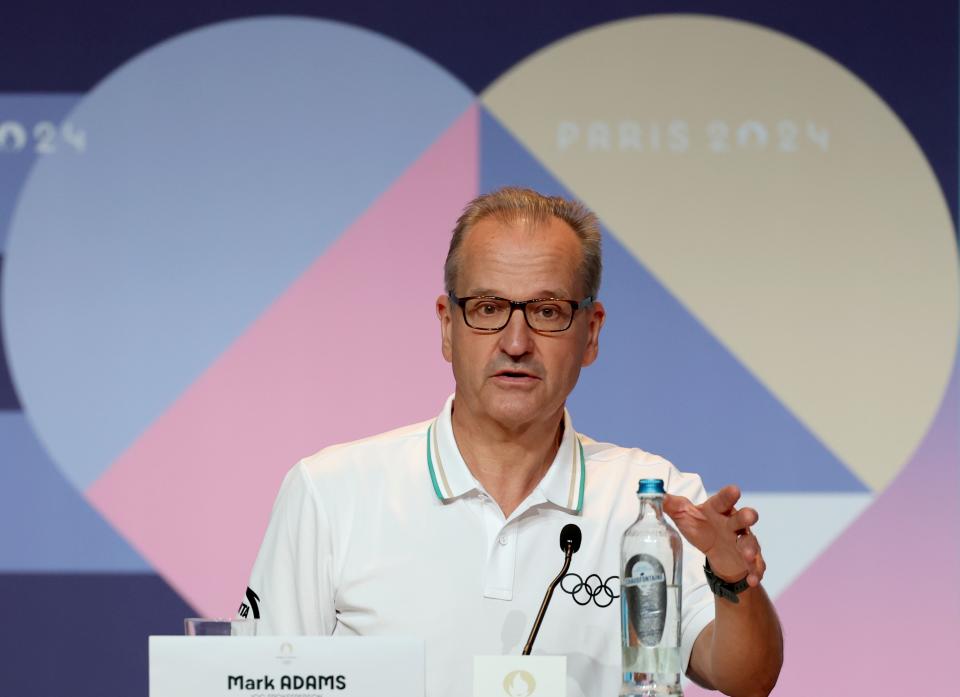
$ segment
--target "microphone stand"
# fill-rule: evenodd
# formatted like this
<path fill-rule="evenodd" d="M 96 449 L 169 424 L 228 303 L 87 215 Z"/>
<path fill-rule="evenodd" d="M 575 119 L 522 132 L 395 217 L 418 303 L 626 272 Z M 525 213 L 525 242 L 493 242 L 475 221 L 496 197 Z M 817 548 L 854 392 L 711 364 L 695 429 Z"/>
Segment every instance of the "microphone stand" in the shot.
<path fill-rule="evenodd" d="M 568 541 L 565 550 L 565 557 L 563 566 L 559 574 L 553 580 L 550 584 L 543 600 L 529 636 L 523 650 L 522 655 L 529 655 L 536 637 L 555 588 L 566 574 L 570 566 L 574 549 L 574 542 Z"/>

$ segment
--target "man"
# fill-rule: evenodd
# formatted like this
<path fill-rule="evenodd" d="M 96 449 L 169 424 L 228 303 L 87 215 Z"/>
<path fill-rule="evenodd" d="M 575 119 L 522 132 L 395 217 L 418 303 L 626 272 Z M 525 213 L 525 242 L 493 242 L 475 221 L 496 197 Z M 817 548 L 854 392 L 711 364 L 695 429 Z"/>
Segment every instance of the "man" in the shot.
<path fill-rule="evenodd" d="M 427 695 L 469 695 L 473 655 L 520 653 L 546 587 L 562 560 L 557 535 L 565 523 L 576 522 L 583 531 L 582 545 L 538 635 L 535 653 L 567 655 L 570 696 L 616 694 L 620 681 L 619 548 L 621 535 L 637 516 L 636 485 L 640 478 L 663 478 L 668 491 L 664 506 L 685 538 L 681 654 L 686 673 L 700 684 L 743 697 L 770 693 L 782 664 L 782 638 L 775 612 L 760 584 L 765 567 L 756 537 L 749 530 L 759 516 L 751 509 L 736 510 L 739 490 L 729 486 L 708 499 L 698 476 L 681 473 L 657 455 L 597 442 L 575 432 L 564 405 L 583 368 L 596 360 L 606 311 L 596 299 L 600 281 L 600 236 L 596 218 L 579 204 L 521 189 L 504 189 L 471 201 L 455 228 L 445 269 L 446 293 L 436 300 L 443 357 L 452 364 L 457 388 L 438 418 L 358 442 L 328 448 L 298 464 L 285 478 L 251 580 L 264 632 L 348 635 L 394 634 L 423 637 L 427 645 Z M 713 596 L 704 573 L 705 559 L 727 593 Z"/>

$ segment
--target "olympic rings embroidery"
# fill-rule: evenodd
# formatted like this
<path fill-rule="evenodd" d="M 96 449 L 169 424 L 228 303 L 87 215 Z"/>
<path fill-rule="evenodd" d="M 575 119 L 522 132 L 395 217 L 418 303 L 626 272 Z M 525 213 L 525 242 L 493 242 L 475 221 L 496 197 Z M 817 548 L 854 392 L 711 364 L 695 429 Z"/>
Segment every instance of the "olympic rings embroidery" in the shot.
<path fill-rule="evenodd" d="M 583 579 L 577 574 L 572 572 L 565 575 L 561 581 L 560 586 L 563 591 L 569 594 L 578 605 L 585 606 L 592 602 L 599 608 L 608 607 L 616 599 L 620 597 L 619 588 L 619 577 L 615 575 L 609 576 L 604 580 L 597 574 L 592 574 Z M 617 592 L 614 592 L 611 581 L 616 581 Z M 572 587 L 568 587 L 568 579 L 570 583 Z"/>

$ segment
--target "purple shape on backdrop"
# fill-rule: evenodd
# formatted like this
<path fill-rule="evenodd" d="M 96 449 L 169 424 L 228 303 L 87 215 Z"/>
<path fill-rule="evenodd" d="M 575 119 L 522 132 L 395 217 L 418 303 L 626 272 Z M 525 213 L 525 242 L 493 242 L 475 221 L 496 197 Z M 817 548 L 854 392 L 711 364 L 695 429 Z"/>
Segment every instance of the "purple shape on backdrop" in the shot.
<path fill-rule="evenodd" d="M 0 447 L 3 453 L 3 465 L 0 469 L 0 530 L 4 530 L 4 541 L 0 548 L 0 571 L 140 572 L 152 569 L 129 545 L 82 497 L 59 472 L 39 443 L 22 413 L 18 412 L 0 412 Z"/>
<path fill-rule="evenodd" d="M 801 423 L 606 229 L 604 243 L 604 279 L 600 294 L 608 312 L 597 363 L 584 371 L 569 404 L 576 428 L 592 437 L 661 453 L 684 470 L 699 472 L 710 491 L 734 481 L 748 491 L 866 491 L 866 487 Z M 548 194 L 571 195 L 490 113 L 481 111 L 481 191 L 511 184 L 528 186 Z"/>
<path fill-rule="evenodd" d="M 44 574 L 34 575 L 0 574 L 0 597 L 4 598 L 3 630 L 0 634 L 0 655 L 4 656 L 3 695 L 70 695 L 74 697 L 148 697 L 147 636 L 152 635 L 183 635 L 183 618 L 197 615 L 162 579 L 152 574 L 101 575 L 97 574 Z"/>

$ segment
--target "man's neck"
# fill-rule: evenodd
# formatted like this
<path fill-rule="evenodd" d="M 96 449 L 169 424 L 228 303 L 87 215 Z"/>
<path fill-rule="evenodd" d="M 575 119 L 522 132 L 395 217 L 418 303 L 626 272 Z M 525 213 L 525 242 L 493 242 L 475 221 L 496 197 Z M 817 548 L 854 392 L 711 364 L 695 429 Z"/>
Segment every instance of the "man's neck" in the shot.
<path fill-rule="evenodd" d="M 535 488 L 546 474 L 558 451 L 563 432 L 563 414 L 562 409 L 554 418 L 519 429 L 508 429 L 495 422 L 471 418 L 466 409 L 457 410 L 455 401 L 452 418 L 453 430 L 457 446 L 469 470 L 499 505 L 505 517 L 509 516 Z"/>

